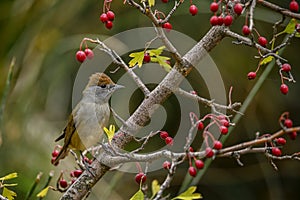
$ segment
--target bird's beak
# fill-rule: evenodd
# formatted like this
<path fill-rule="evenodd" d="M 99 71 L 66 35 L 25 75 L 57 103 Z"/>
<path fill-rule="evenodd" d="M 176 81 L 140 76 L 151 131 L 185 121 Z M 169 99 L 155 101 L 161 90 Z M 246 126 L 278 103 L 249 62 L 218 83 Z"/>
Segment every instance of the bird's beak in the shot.
<path fill-rule="evenodd" d="M 125 88 L 125 86 L 116 84 L 114 86 L 114 90 L 119 90 L 117 89 Z"/>

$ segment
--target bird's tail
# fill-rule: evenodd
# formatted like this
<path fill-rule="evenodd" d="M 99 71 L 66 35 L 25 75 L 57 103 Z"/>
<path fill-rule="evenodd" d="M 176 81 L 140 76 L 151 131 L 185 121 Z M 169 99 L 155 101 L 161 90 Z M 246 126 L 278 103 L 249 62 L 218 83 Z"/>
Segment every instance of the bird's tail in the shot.
<path fill-rule="evenodd" d="M 57 157 L 53 160 L 52 159 L 52 164 L 56 166 L 58 165 L 60 160 L 65 158 L 67 155 L 69 151 L 69 149 L 64 145 L 60 151 Z"/>

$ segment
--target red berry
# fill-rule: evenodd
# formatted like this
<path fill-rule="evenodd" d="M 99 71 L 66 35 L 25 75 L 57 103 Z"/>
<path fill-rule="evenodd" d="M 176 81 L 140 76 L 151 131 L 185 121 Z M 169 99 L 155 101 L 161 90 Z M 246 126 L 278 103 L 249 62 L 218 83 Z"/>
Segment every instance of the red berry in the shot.
<path fill-rule="evenodd" d="M 172 137 L 168 137 L 165 139 L 165 143 L 170 146 L 174 145 L 173 144 L 173 138 Z"/>
<path fill-rule="evenodd" d="M 219 16 L 218 19 L 218 23 L 217 24 L 221 26 L 222 24 L 223 26 L 224 20 L 222 16 Z"/>
<path fill-rule="evenodd" d="M 163 3 L 168 3 L 168 0 L 162 0 Z"/>
<path fill-rule="evenodd" d="M 220 125 L 220 130 L 221 134 L 226 135 L 228 132 L 228 128 L 227 127 L 222 125 L 221 127 Z"/>
<path fill-rule="evenodd" d="M 220 123 L 224 126 L 229 127 L 230 125 L 230 123 L 226 120 L 228 119 L 223 119 L 219 121 L 221 122 Z"/>
<path fill-rule="evenodd" d="M 214 26 L 218 25 L 218 17 L 214 15 L 214 17 L 213 15 L 210 19 L 210 23 L 213 27 Z"/>
<path fill-rule="evenodd" d="M 54 150 L 52 153 L 52 157 L 57 157 L 59 153 L 59 151 L 58 150 Z"/>
<path fill-rule="evenodd" d="M 146 180 L 146 174 L 145 174 L 141 172 L 139 173 L 135 176 L 135 180 L 139 185 L 142 181 L 143 184 Z"/>
<path fill-rule="evenodd" d="M 166 29 L 167 32 L 170 32 L 172 29 L 172 25 L 168 22 L 165 23 L 161 26 Z"/>
<path fill-rule="evenodd" d="M 113 26 L 113 25 L 112 21 L 107 21 L 105 24 L 105 25 L 107 29 L 111 29 Z"/>
<path fill-rule="evenodd" d="M 291 71 L 291 67 L 290 64 L 286 63 L 284 64 L 283 64 L 281 69 L 283 69 L 281 70 L 287 72 Z"/>
<path fill-rule="evenodd" d="M 61 179 L 59 182 L 59 185 L 63 188 L 69 187 L 68 186 L 68 184 L 66 180 L 65 179 Z"/>
<path fill-rule="evenodd" d="M 210 6 L 210 10 L 213 12 L 217 12 L 219 7 L 218 3 L 214 2 L 212 2 Z"/>
<path fill-rule="evenodd" d="M 215 141 L 214 143 L 214 147 L 213 148 L 217 150 L 223 149 L 221 148 L 223 147 L 221 142 L 219 141 Z"/>
<path fill-rule="evenodd" d="M 277 144 L 281 145 L 285 145 L 286 144 L 286 140 L 284 138 L 280 137 L 281 138 L 278 138 L 275 140 Z"/>
<path fill-rule="evenodd" d="M 82 51 L 80 50 L 78 51 L 77 51 L 76 55 L 76 59 L 80 62 L 84 62 L 86 58 L 86 54 Z"/>
<path fill-rule="evenodd" d="M 285 95 L 287 94 L 289 89 L 287 85 L 285 84 L 281 84 L 280 89 L 281 93 Z"/>
<path fill-rule="evenodd" d="M 100 20 L 103 24 L 104 23 L 108 21 L 108 17 L 106 13 L 102 13 L 100 16 Z"/>
<path fill-rule="evenodd" d="M 194 149 L 191 147 L 189 147 L 189 151 L 192 152 L 194 152 Z"/>
<path fill-rule="evenodd" d="M 195 165 L 197 169 L 203 169 L 204 165 L 204 162 L 201 160 L 195 160 Z"/>
<path fill-rule="evenodd" d="M 293 126 L 293 121 L 290 119 L 285 119 L 284 124 L 285 127 L 290 128 Z"/>
<path fill-rule="evenodd" d="M 108 11 L 106 14 L 109 21 L 113 21 L 115 19 L 115 15 L 113 11 Z"/>
<path fill-rule="evenodd" d="M 288 134 L 291 140 L 295 140 L 297 136 L 297 132 L 295 131 L 291 132 L 288 133 Z"/>
<path fill-rule="evenodd" d="M 194 177 L 198 174 L 197 173 L 196 169 L 192 166 L 190 166 L 188 170 L 190 175 L 193 177 Z"/>
<path fill-rule="evenodd" d="M 249 80 L 255 79 L 256 77 L 256 72 L 249 72 L 247 76 Z"/>
<path fill-rule="evenodd" d="M 51 162 L 53 165 L 54 163 L 54 162 L 56 159 L 56 157 L 52 157 Z M 56 166 L 60 163 L 58 162 L 54 165 Z"/>
<path fill-rule="evenodd" d="M 225 27 L 226 26 L 230 26 L 232 23 L 233 19 L 231 15 L 227 15 L 226 17 L 225 15 L 224 22 Z"/>
<path fill-rule="evenodd" d="M 82 174 L 82 170 L 78 169 L 79 170 L 75 170 L 73 171 L 74 177 L 78 177 Z"/>
<path fill-rule="evenodd" d="M 163 164 L 163 168 L 166 169 L 170 169 L 171 165 L 172 164 L 168 161 L 165 161 Z"/>
<path fill-rule="evenodd" d="M 282 152 L 281 151 L 278 147 L 273 147 L 272 150 L 272 154 L 275 156 L 281 156 Z"/>
<path fill-rule="evenodd" d="M 144 54 L 143 62 L 148 63 L 151 61 L 151 58 L 149 54 L 147 53 Z"/>
<path fill-rule="evenodd" d="M 205 153 L 206 151 L 206 157 L 209 158 L 213 157 L 214 155 L 214 154 L 213 150 L 209 147 L 207 147 Z"/>
<path fill-rule="evenodd" d="M 294 0 L 292 0 L 289 5 L 289 9 L 293 12 L 298 12 L 299 8 L 299 7 L 298 3 Z"/>
<path fill-rule="evenodd" d="M 242 5 L 239 3 L 238 3 L 234 5 L 234 12 L 238 15 L 240 15 L 242 13 L 243 9 Z"/>
<path fill-rule="evenodd" d="M 202 121 L 201 120 L 198 124 L 197 128 L 198 130 L 202 130 L 204 127 L 204 125 Z"/>
<path fill-rule="evenodd" d="M 88 59 L 92 59 L 94 56 L 94 54 L 92 50 L 88 48 L 86 48 L 85 51 L 84 51 Z"/>
<path fill-rule="evenodd" d="M 160 134 L 161 139 L 165 140 L 168 136 L 169 138 L 168 132 L 164 131 L 161 131 Z"/>
<path fill-rule="evenodd" d="M 191 5 L 189 9 L 189 11 L 193 17 L 195 15 L 198 13 L 198 9 L 197 6 L 193 5 Z"/>
<path fill-rule="evenodd" d="M 261 36 L 258 38 L 258 42 L 261 46 L 266 47 L 266 46 L 268 42 L 266 38 L 262 36 Z"/>
<path fill-rule="evenodd" d="M 251 33 L 251 32 L 248 26 L 246 25 L 244 25 L 242 29 L 243 34 L 247 36 Z"/>

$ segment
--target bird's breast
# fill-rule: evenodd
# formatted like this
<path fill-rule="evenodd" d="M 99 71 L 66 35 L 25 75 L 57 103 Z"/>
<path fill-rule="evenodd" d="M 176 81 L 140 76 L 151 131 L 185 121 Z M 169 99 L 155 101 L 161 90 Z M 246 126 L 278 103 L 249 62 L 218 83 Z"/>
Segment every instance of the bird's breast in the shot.
<path fill-rule="evenodd" d="M 103 136 L 103 127 L 107 126 L 108 121 L 110 116 L 110 111 L 109 104 L 107 103 L 102 104 L 90 103 L 85 103 L 81 102 L 78 108 L 76 113 L 73 114 L 76 129 L 80 138 L 80 139 L 86 148 L 88 148 L 100 142 L 101 136 Z"/>

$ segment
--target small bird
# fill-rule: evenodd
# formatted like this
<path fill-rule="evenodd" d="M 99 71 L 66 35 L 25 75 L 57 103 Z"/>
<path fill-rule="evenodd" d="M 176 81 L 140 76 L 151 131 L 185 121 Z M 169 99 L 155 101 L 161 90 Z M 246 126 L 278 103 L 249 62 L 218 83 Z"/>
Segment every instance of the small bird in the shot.
<path fill-rule="evenodd" d="M 55 159 L 53 159 L 52 164 L 56 166 L 60 160 L 66 157 L 70 149 L 77 150 L 81 152 L 97 143 L 103 135 L 103 129 L 108 123 L 110 115 L 110 108 L 108 103 L 109 99 L 115 90 L 125 87 L 120 85 L 115 84 L 106 74 L 102 73 L 95 73 L 90 76 L 89 81 L 82 94 L 83 94 L 82 98 L 76 106 L 72 112 L 69 117 L 68 122 L 62 133 L 55 141 L 56 142 L 64 138 L 64 144 L 59 153 Z"/>

